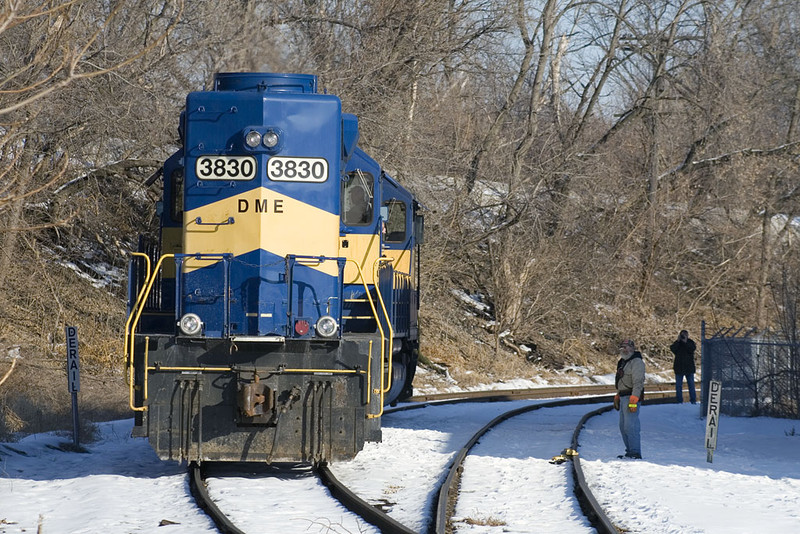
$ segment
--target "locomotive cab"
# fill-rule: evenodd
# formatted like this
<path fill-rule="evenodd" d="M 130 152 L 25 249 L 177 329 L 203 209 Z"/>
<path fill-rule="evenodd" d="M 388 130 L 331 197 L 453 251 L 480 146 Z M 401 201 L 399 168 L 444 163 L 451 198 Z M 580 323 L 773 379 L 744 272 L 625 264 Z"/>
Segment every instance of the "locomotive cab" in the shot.
<path fill-rule="evenodd" d="M 417 237 L 421 219 L 415 198 L 358 147 L 357 117 L 342 112 L 339 98 L 318 92 L 316 76 L 297 74 L 223 73 L 216 76 L 213 90 L 189 93 L 180 123 L 182 147 L 163 164 L 160 237 L 152 242 L 142 238 L 131 263 L 125 345 L 132 408 L 136 413 L 135 434 L 147 437 L 161 458 L 183 461 L 322 461 L 352 458 L 367 440 L 379 440 L 382 407 L 411 392 L 418 342 Z"/>

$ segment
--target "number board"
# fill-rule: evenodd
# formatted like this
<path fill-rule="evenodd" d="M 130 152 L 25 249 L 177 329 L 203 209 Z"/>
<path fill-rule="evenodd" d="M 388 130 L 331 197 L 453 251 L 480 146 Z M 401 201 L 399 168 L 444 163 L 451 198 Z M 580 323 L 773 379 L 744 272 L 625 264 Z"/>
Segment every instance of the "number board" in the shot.
<path fill-rule="evenodd" d="M 255 177 L 257 168 L 254 156 L 202 156 L 197 159 L 195 170 L 199 180 L 250 180 Z"/>
<path fill-rule="evenodd" d="M 322 183 L 326 181 L 328 177 L 328 164 L 327 160 L 323 158 L 301 157 L 291 157 L 273 156 L 268 160 L 267 167 L 267 174 L 268 178 L 274 181 Z"/>

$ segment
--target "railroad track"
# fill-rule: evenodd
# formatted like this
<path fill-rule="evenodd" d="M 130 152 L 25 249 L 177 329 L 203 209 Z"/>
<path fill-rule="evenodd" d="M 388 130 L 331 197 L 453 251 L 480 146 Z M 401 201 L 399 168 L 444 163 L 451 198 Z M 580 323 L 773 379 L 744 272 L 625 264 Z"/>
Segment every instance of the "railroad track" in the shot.
<path fill-rule="evenodd" d="M 206 481 L 206 473 L 205 468 L 196 463 L 189 464 L 189 483 L 191 492 L 198 505 L 213 521 L 222 534 L 245 534 L 225 514 L 215 503 L 208 492 Z"/>
<path fill-rule="evenodd" d="M 336 479 L 325 464 L 313 468 L 309 465 L 284 467 L 222 463 L 207 463 L 200 465 L 194 463 L 189 466 L 190 489 L 199 507 L 205 511 L 222 534 L 241 534 L 264 530 L 264 524 L 252 525 L 254 514 L 241 514 L 242 511 L 261 511 L 266 518 L 268 511 L 277 507 L 283 507 L 283 515 L 292 514 L 291 503 L 270 505 L 271 498 L 285 496 L 279 491 L 274 491 L 275 485 L 269 484 L 271 478 L 299 480 L 304 486 L 315 485 L 310 479 L 317 481 L 318 491 L 314 497 L 318 508 L 335 508 L 339 503 L 355 515 L 349 518 L 343 518 L 342 510 L 333 510 L 328 516 L 340 515 L 335 521 L 346 531 L 365 532 L 364 526 L 360 521 L 374 525 L 382 532 L 413 534 L 413 530 L 408 529 L 384 512 L 363 500 Z M 310 514 L 305 516 L 302 512 L 294 516 L 295 523 L 285 530 L 306 531 L 314 522 L 328 528 L 334 524 L 332 520 L 319 518 Z M 209 491 L 209 479 L 229 479 L 236 488 L 233 492 L 230 487 L 223 487 L 216 491 Z M 225 494 L 222 506 L 211 494 Z M 251 517 L 237 520 L 231 517 L 238 510 L 240 515 Z M 283 530 L 276 526 L 273 518 L 270 523 L 270 531 Z M 278 483 L 279 488 L 288 488 L 286 483 Z M 266 486 L 273 486 L 273 491 L 268 490 Z M 331 498 L 337 501 L 331 505 Z"/>
<path fill-rule="evenodd" d="M 597 384 L 593 385 L 581 385 L 551 386 L 538 388 L 524 389 L 469 391 L 416 395 L 407 400 L 412 403 L 419 403 L 452 400 L 494 401 L 557 398 L 566 397 L 613 395 L 616 391 L 615 386 L 608 384 Z M 645 387 L 648 396 L 660 396 L 665 393 L 674 393 L 676 384 L 668 382 L 648 383 Z M 684 389 L 684 394 L 688 393 L 688 389 Z"/>
<path fill-rule="evenodd" d="M 454 532 L 451 519 L 456 509 L 459 492 L 459 486 L 465 474 L 465 464 L 469 454 L 479 441 L 483 440 L 489 432 L 494 430 L 501 424 L 534 411 L 573 406 L 580 404 L 595 404 L 603 399 L 593 398 L 583 398 L 552 401 L 523 407 L 510 410 L 496 417 L 475 433 L 472 437 L 456 454 L 443 484 L 438 493 L 435 519 L 432 531 L 438 534 Z"/>
<path fill-rule="evenodd" d="M 434 489 L 432 518 L 429 525 L 415 528 L 407 526 L 359 496 L 339 480 L 327 465 L 322 465 L 313 470 L 307 465 L 303 476 L 317 476 L 320 486 L 326 488 L 339 503 L 365 522 L 375 526 L 380 532 L 406 534 L 419 531 L 440 533 L 453 532 L 451 520 L 456 509 L 459 484 L 469 452 L 484 436 L 501 423 L 537 410 L 604 402 L 610 403 L 614 389 L 608 385 L 539 388 L 532 390 L 504 390 L 415 396 L 412 403 L 387 410 L 386 414 L 418 409 L 432 405 L 477 402 L 490 402 L 559 397 L 561 399 L 512 409 L 500 414 L 473 434 L 455 454 L 446 469 L 447 475 L 438 477 L 443 483 Z M 190 468 L 190 484 L 198 503 L 214 520 L 221 532 L 237 534 L 251 530 L 235 524 L 209 496 L 205 480 L 208 475 L 208 464 L 201 467 L 192 464 Z M 599 532 L 617 533 L 589 489 L 582 472 L 579 456 L 569 456 L 566 460 L 570 462 L 575 482 L 575 497 L 594 528 Z M 669 402 L 674 394 L 674 384 L 648 384 L 646 403 Z M 589 418 L 611 409 L 610 404 L 584 415 L 577 425 L 571 437 L 570 449 L 577 450 L 580 430 Z M 260 475 L 265 476 L 275 475 L 274 469 L 267 468 Z M 251 506 L 263 506 L 265 495 L 261 492 L 259 505 L 257 501 Z M 220 474 L 220 467 L 216 465 L 217 476 L 225 476 L 224 471 Z M 364 532 L 363 525 L 353 531 Z"/>
<path fill-rule="evenodd" d="M 473 447 L 500 424 L 515 418 L 538 410 L 571 406 L 582 404 L 594 404 L 604 401 L 610 402 L 613 396 L 576 399 L 557 400 L 510 410 L 498 416 L 483 427 L 457 452 L 451 465 L 447 476 L 438 493 L 435 521 L 431 531 L 440 534 L 453 532 L 451 521 L 456 505 L 459 483 L 463 476 L 465 460 Z M 587 484 L 580 462 L 579 447 L 579 438 L 581 430 L 589 419 L 612 410 L 613 406 L 607 405 L 582 415 L 572 434 L 570 446 L 564 449 L 561 454 L 553 457 L 551 463 L 570 462 L 575 484 L 575 496 L 586 517 L 599 534 L 617 534 L 619 531 L 608 518 Z M 648 405 L 673 402 L 671 392 L 649 393 L 651 398 L 642 402 Z"/>

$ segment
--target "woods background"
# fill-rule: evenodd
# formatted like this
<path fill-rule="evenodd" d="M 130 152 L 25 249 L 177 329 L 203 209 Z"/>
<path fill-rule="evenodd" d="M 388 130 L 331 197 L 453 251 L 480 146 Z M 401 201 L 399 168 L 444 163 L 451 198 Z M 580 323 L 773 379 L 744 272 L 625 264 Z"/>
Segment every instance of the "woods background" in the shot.
<path fill-rule="evenodd" d="M 84 372 L 93 374 L 83 391 L 93 410 L 109 408 L 91 400 L 94 389 L 112 405 L 121 391 L 127 257 L 141 229 L 155 230 L 156 189 L 143 184 L 177 146 L 177 120 L 187 92 L 204 88 L 220 70 L 317 73 L 322 88 L 341 97 L 344 110 L 359 115 L 362 147 L 419 196 L 426 209 L 426 242 L 422 256 L 422 355 L 427 364 L 464 384 L 516 377 L 531 378 L 582 366 L 595 373 L 611 371 L 617 339 L 633 336 L 656 365 L 671 369 L 667 346 L 683 327 L 698 339 L 701 319 L 714 328 L 742 325 L 795 331 L 800 269 L 798 265 L 800 65 L 800 12 L 794 0 L 439 0 L 304 0 L 205 2 L 184 0 L 52 1 L 3 0 L 0 25 L 0 375 L 11 363 L 2 355 L 18 344 L 23 357 L 10 381 L 0 388 L 1 433 L 30 428 L 67 409 L 65 384 L 58 377 L 64 361 L 64 324 L 79 325 Z"/>

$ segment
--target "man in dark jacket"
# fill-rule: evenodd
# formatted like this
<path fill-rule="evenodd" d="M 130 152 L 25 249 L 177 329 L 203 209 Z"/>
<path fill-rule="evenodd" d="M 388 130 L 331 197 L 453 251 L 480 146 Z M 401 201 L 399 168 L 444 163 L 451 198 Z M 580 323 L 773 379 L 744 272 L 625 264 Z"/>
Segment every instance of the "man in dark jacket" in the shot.
<path fill-rule="evenodd" d="M 694 375 L 696 371 L 694 355 L 696 348 L 696 343 L 690 338 L 687 330 L 682 330 L 679 335 L 678 339 L 669 347 L 674 356 L 674 362 L 673 367 L 676 380 L 676 401 L 681 404 L 683 400 L 682 386 L 683 388 L 683 378 L 685 377 L 689 388 L 690 400 L 692 404 L 696 404 L 696 396 L 694 380 Z"/>
<path fill-rule="evenodd" d="M 620 411 L 619 425 L 626 451 L 620 458 L 628 458 L 641 459 L 641 447 L 639 413 L 640 400 L 643 396 L 645 375 L 645 366 L 641 353 L 635 350 L 635 343 L 631 340 L 624 340 L 620 346 L 620 359 L 617 365 L 617 372 L 615 381 L 617 393 L 614 399 L 614 407 Z"/>

